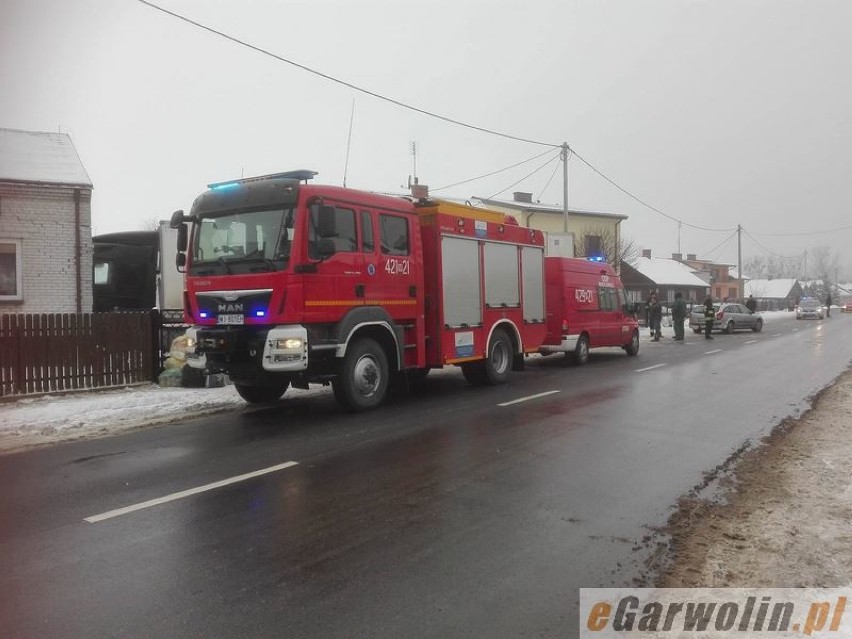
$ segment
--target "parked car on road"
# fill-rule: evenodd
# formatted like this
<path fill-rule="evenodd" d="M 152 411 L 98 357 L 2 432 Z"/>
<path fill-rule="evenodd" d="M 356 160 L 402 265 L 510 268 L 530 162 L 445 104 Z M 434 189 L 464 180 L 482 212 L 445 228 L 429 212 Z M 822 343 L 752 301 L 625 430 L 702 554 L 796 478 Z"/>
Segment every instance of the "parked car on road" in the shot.
<path fill-rule="evenodd" d="M 723 331 L 730 334 L 737 330 L 750 330 L 757 332 L 762 330 L 764 321 L 760 314 L 749 311 L 744 305 L 736 303 L 714 303 L 715 317 L 713 327 L 713 331 Z M 689 326 L 696 333 L 703 332 L 705 324 L 704 305 L 697 305 L 692 308 L 689 317 Z"/>
<path fill-rule="evenodd" d="M 852 312 L 852 301 L 847 302 L 841 306 L 841 312 Z"/>
<path fill-rule="evenodd" d="M 796 319 L 824 319 L 824 312 L 820 301 L 815 298 L 802 298 L 796 308 Z"/>

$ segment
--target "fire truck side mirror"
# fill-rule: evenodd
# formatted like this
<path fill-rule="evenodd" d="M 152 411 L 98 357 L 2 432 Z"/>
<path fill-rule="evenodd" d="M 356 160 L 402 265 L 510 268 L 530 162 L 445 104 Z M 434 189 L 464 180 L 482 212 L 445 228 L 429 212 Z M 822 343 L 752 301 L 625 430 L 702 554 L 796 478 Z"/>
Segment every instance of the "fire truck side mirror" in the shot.
<path fill-rule="evenodd" d="M 173 229 L 178 229 L 184 224 L 185 218 L 183 210 L 177 210 L 171 215 L 169 227 Z"/>
<path fill-rule="evenodd" d="M 332 256 L 336 253 L 336 246 L 334 240 L 330 238 L 322 238 L 316 244 L 316 251 L 319 259 L 324 260 Z"/>
<path fill-rule="evenodd" d="M 186 253 L 178 252 L 175 257 L 176 267 L 180 269 L 184 268 L 186 264 Z"/>
<path fill-rule="evenodd" d="M 177 249 L 179 253 L 186 251 L 188 243 L 188 238 L 187 225 L 182 223 L 177 227 Z"/>
<path fill-rule="evenodd" d="M 320 238 L 329 238 L 336 236 L 336 207 L 328 205 L 320 205 L 317 218 L 317 233 Z"/>

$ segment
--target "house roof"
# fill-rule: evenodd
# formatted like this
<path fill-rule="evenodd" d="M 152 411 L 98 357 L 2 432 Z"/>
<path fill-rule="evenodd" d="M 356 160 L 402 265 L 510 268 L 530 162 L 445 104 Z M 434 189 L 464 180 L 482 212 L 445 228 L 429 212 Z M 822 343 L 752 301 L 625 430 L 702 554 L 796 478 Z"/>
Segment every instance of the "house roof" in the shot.
<path fill-rule="evenodd" d="M 0 128 L 0 181 L 68 185 L 92 187 L 91 181 L 69 136 L 63 133 L 37 132 Z"/>
<path fill-rule="evenodd" d="M 631 265 L 634 269 L 658 285 L 675 286 L 708 287 L 709 284 L 696 275 L 691 267 L 675 260 L 666 258 L 648 257 L 639 257 Z"/>
<path fill-rule="evenodd" d="M 783 278 L 781 279 L 754 279 L 746 281 L 744 285 L 744 292 L 746 296 L 753 296 L 757 298 L 768 299 L 783 299 L 787 298 L 798 281 L 796 278 Z"/>
<path fill-rule="evenodd" d="M 564 211 L 562 205 L 553 205 L 537 203 L 524 202 L 520 202 L 512 200 L 501 200 L 472 196 L 472 199 L 477 200 L 486 205 L 504 207 L 520 211 L 553 213 L 562 215 Z M 629 217 L 625 215 L 568 208 L 568 215 L 594 216 L 620 220 L 625 220 Z"/>

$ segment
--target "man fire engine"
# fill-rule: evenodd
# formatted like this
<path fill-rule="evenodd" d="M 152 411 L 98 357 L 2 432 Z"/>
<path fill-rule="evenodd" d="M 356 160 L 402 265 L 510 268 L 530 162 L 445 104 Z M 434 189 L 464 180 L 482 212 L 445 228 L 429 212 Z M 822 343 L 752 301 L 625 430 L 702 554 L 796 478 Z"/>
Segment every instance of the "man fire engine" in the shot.
<path fill-rule="evenodd" d="M 177 210 L 170 223 L 178 230 L 178 265 L 186 270 L 184 308 L 195 350 L 188 360 L 191 366 L 229 374 L 239 394 L 249 403 L 275 401 L 291 386 L 305 389 L 309 383 L 331 384 L 337 401 L 352 410 L 367 410 L 384 401 L 390 383 L 449 365 L 459 366 L 470 384 L 501 384 L 512 369 L 521 367 L 524 354 L 538 352 L 546 333 L 544 294 L 544 241 L 542 231 L 520 227 L 511 216 L 443 201 L 385 196 L 346 188 L 308 184 L 316 172 L 296 171 L 214 184 L 196 199 L 188 216 Z"/>

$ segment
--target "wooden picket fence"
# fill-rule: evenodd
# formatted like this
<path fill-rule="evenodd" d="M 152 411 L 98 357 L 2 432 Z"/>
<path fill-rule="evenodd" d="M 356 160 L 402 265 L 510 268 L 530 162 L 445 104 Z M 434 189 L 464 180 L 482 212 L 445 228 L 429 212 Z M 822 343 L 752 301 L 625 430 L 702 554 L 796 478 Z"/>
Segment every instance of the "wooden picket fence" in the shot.
<path fill-rule="evenodd" d="M 76 314 L 0 314 L 0 397 L 108 387 L 151 381 L 158 371 L 157 314 L 150 312 L 113 312 Z"/>

